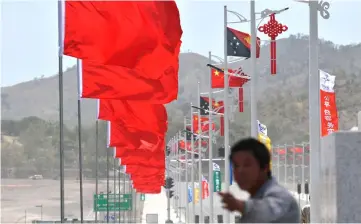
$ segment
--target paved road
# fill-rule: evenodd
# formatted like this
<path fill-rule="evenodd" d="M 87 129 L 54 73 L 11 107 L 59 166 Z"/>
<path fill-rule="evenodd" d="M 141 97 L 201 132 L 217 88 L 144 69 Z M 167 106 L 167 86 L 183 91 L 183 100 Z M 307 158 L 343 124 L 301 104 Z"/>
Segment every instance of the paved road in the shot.
<path fill-rule="evenodd" d="M 60 201 L 59 180 L 40 180 L 18 179 L 1 179 L 1 223 L 8 223 L 25 222 L 25 215 L 27 223 L 35 219 L 40 220 L 41 216 L 41 208 L 35 206 L 39 205 L 43 205 L 43 220 L 60 220 Z M 80 219 L 80 209 L 79 182 L 75 180 L 65 180 L 65 217 L 69 219 L 77 218 Z M 83 183 L 84 207 L 84 219 L 89 220 L 94 220 L 93 203 L 93 195 L 95 191 L 95 180 L 85 180 Z M 138 194 L 137 201 L 137 216 L 141 218 L 141 214 L 143 207 L 143 205 Z M 99 181 L 99 192 L 106 192 L 106 181 Z M 112 192 L 114 192 L 113 181 L 110 181 L 110 188 Z M 99 214 L 99 220 L 104 218 L 104 214 Z"/>

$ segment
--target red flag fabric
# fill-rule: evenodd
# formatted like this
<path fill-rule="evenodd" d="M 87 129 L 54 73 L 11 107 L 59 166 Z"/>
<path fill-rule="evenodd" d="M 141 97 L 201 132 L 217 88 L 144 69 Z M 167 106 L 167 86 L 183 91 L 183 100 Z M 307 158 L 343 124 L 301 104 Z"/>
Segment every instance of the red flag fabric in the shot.
<path fill-rule="evenodd" d="M 178 142 L 178 146 L 180 150 L 185 150 L 187 147 L 187 151 L 191 151 L 192 149 L 191 145 L 191 141 L 184 142 L 184 140 L 181 140 Z M 194 142 L 194 146 L 195 150 L 193 151 L 198 152 L 198 148 L 199 140 L 195 141 Z M 201 146 L 204 147 L 208 145 L 208 142 L 203 140 L 202 142 L 201 140 Z"/>
<path fill-rule="evenodd" d="M 209 119 L 207 115 L 207 117 L 201 116 L 200 115 L 201 123 L 201 128 L 199 128 L 199 123 L 198 119 L 199 119 L 198 115 L 193 115 L 193 128 L 194 132 L 198 134 L 202 132 L 208 132 L 210 128 L 209 125 Z M 212 130 L 215 130 L 215 123 L 212 123 Z"/>
<path fill-rule="evenodd" d="M 160 145 L 164 144 L 164 135 L 159 135 L 153 132 L 140 130 L 136 128 L 126 127 L 123 123 L 119 122 L 109 122 L 110 128 L 108 147 L 115 147 L 124 148 L 132 150 L 141 149 L 152 151 L 158 150 Z"/>
<path fill-rule="evenodd" d="M 204 177 L 203 175 L 202 177 L 202 199 L 206 199 L 209 195 L 209 187 L 208 182 Z"/>
<path fill-rule="evenodd" d="M 150 176 L 153 175 L 160 175 L 165 173 L 165 169 L 163 168 L 159 168 L 143 166 L 135 165 L 127 165 L 126 168 L 126 173 L 129 174 L 133 175 L 134 174 L 142 174 Z"/>
<path fill-rule="evenodd" d="M 243 112 L 244 110 L 244 100 L 243 91 L 243 87 L 240 87 L 239 90 L 238 100 L 239 102 L 239 112 Z"/>
<path fill-rule="evenodd" d="M 148 186 L 134 186 L 134 187 L 136 191 L 136 192 L 140 193 L 149 194 L 157 194 L 161 193 L 161 188 L 160 186 L 156 186 L 151 188 Z"/>
<path fill-rule="evenodd" d="M 229 87 L 231 88 L 235 88 L 243 86 L 244 84 L 250 80 L 250 77 L 244 73 L 241 69 L 236 70 L 228 69 L 229 81 Z M 212 88 L 224 88 L 224 69 L 208 64 L 211 68 L 212 76 Z"/>
<path fill-rule="evenodd" d="M 144 77 L 144 69 L 130 69 L 126 67 L 110 65 L 100 65 L 97 63 L 83 60 L 82 64 L 82 98 L 111 99 L 130 100 L 145 101 L 149 103 L 164 104 L 171 102 L 177 98 L 178 90 L 178 86 L 177 61 L 172 59 L 172 57 L 170 62 L 167 57 L 164 57 L 163 61 L 167 61 L 168 65 L 172 65 L 175 66 L 163 71 L 164 73 L 156 79 L 151 79 L 147 77 Z"/>
<path fill-rule="evenodd" d="M 132 181 L 133 185 L 137 186 L 144 185 L 151 185 L 147 187 L 158 186 L 163 186 L 164 184 L 164 179 L 162 180 L 151 180 L 137 179 L 133 179 Z"/>
<path fill-rule="evenodd" d="M 224 117 L 222 117 L 224 116 L 220 117 L 220 136 L 224 136 Z"/>
<path fill-rule="evenodd" d="M 158 53 L 165 50 L 174 54 L 178 46 L 182 35 L 179 12 L 175 1 L 73 1 L 65 0 L 64 54 L 70 56 L 85 60 L 95 61 L 101 64 L 119 65 L 124 67 L 133 68 L 145 58 L 150 59 L 149 56 L 154 52 Z M 162 63 L 163 57 L 162 60 L 153 61 L 154 64 Z"/>
<path fill-rule="evenodd" d="M 165 106 L 160 104 L 152 104 L 141 102 L 136 101 L 114 100 L 104 100 L 102 99 L 97 102 L 99 102 L 98 115 L 98 119 L 112 121 L 119 121 L 125 124 L 129 127 L 140 128 L 143 130 L 147 130 L 163 135 L 167 132 L 168 122 L 167 112 Z M 146 113 L 143 112 L 146 111 Z"/>
<path fill-rule="evenodd" d="M 133 174 L 132 176 L 131 174 L 131 179 L 137 181 L 137 180 L 141 180 L 146 182 L 150 182 L 155 181 L 153 182 L 158 182 L 164 185 L 165 175 L 163 174 L 151 176 L 147 176 L 135 174 Z"/>
<path fill-rule="evenodd" d="M 208 103 L 208 108 L 206 109 L 212 110 L 214 112 L 220 113 L 224 113 L 224 102 L 222 101 L 217 101 L 213 99 L 212 102 L 212 107 L 209 107 L 210 102 L 209 97 L 202 97 L 204 96 L 200 97 L 206 102 Z"/>
<path fill-rule="evenodd" d="M 123 148 L 115 148 L 115 153 L 114 157 L 120 159 L 120 164 L 123 165 L 139 165 L 152 167 L 165 168 L 165 155 L 164 151 L 151 152 L 144 150 L 127 150 Z"/>

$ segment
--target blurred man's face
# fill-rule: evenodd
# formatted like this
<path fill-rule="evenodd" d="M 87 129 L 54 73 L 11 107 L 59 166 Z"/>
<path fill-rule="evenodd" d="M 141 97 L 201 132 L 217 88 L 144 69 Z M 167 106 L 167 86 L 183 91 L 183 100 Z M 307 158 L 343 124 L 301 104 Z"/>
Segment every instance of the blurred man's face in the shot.
<path fill-rule="evenodd" d="M 235 153 L 232 158 L 233 171 L 235 180 L 241 189 L 249 192 L 249 191 L 253 190 L 255 186 L 257 186 L 259 180 L 261 176 L 265 171 L 260 169 L 259 164 L 255 157 L 248 151 L 242 151 Z"/>

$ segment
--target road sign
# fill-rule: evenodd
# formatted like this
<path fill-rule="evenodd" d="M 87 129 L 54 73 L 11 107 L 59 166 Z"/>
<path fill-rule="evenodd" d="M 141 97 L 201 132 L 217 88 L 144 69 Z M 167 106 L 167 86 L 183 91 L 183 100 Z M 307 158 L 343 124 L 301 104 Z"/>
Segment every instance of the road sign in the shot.
<path fill-rule="evenodd" d="M 107 211 L 107 206 L 109 209 L 109 211 L 120 211 L 118 210 L 124 211 L 128 211 L 132 210 L 132 195 L 130 194 L 109 194 L 109 198 L 107 198 L 108 194 L 94 194 L 94 211 L 97 212 Z"/>

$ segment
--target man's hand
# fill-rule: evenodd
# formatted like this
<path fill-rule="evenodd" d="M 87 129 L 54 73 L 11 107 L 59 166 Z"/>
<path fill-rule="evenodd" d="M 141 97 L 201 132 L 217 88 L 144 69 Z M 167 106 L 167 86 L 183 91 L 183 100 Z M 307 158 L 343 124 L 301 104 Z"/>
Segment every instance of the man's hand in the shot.
<path fill-rule="evenodd" d="M 228 193 L 218 192 L 218 193 L 221 197 L 222 198 L 223 208 L 228 210 L 232 212 L 234 211 L 238 211 L 241 213 L 243 212 L 244 206 L 244 202 L 235 198 L 232 194 Z"/>

